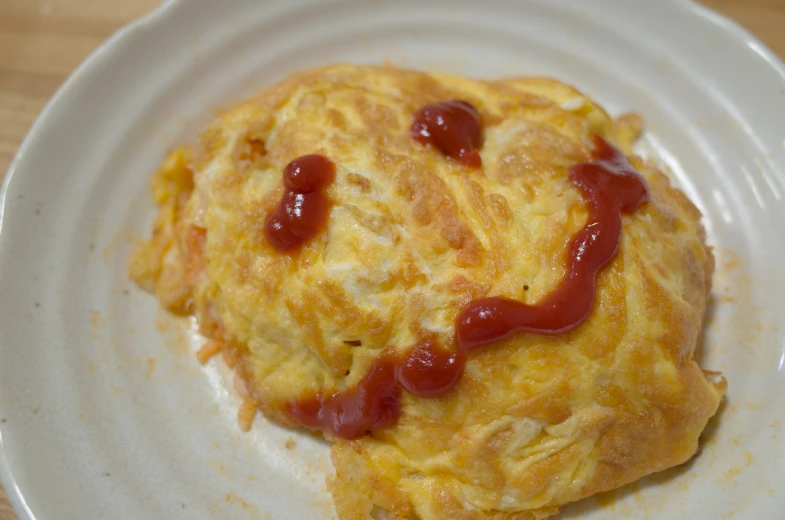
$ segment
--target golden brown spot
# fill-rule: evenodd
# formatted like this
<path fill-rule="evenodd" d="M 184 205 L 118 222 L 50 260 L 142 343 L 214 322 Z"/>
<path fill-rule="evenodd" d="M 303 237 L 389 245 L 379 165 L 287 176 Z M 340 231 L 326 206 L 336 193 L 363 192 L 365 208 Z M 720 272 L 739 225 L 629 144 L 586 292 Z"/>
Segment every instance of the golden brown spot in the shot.
<path fill-rule="evenodd" d="M 461 218 L 456 202 L 442 179 L 405 157 L 395 157 L 400 169 L 395 179 L 395 185 L 398 192 L 405 200 L 409 201 L 414 219 L 423 226 L 435 222 L 443 239 L 454 249 L 458 250 L 456 264 L 462 268 L 480 264 L 483 249 L 478 239 Z"/>
<path fill-rule="evenodd" d="M 487 200 L 492 211 L 501 221 L 508 223 L 512 221 L 513 216 L 507 200 L 505 197 L 499 194 L 492 193 L 487 195 Z"/>
<path fill-rule="evenodd" d="M 641 135 L 643 127 L 642 119 L 638 113 L 629 113 L 621 116 L 613 121 L 612 130 L 614 141 L 623 152 L 628 155 L 632 153 L 632 145 Z"/>
<path fill-rule="evenodd" d="M 395 222 L 395 218 L 389 213 L 389 208 L 385 205 L 379 202 L 371 200 L 364 200 L 363 207 L 353 204 L 345 204 L 344 209 L 350 212 L 360 225 L 371 231 L 377 235 L 393 235 L 390 229 L 392 224 Z M 373 211 L 367 211 L 368 206 L 372 207 Z M 362 247 L 361 243 L 358 247 Z"/>
<path fill-rule="evenodd" d="M 327 109 L 326 114 L 328 121 L 332 127 L 337 128 L 344 128 L 348 127 L 348 123 L 346 117 L 338 110 L 330 108 L 331 109 Z"/>
<path fill-rule="evenodd" d="M 206 342 L 196 353 L 197 360 L 203 365 L 207 363 L 210 359 L 222 351 L 224 344 L 222 341 L 216 340 L 211 339 Z"/>
<path fill-rule="evenodd" d="M 572 417 L 571 402 L 572 392 L 567 381 L 561 380 L 551 385 L 542 392 L 522 401 L 514 407 L 516 415 L 529 418 L 550 425 L 559 424 Z"/>
<path fill-rule="evenodd" d="M 312 293 L 303 294 L 302 304 L 296 303 L 290 299 L 286 301 L 287 308 L 300 329 L 304 343 L 314 352 L 335 378 L 343 374 L 351 367 L 351 354 L 345 349 L 340 350 L 328 348 L 318 320 L 314 319 L 313 314 L 314 303 L 317 297 Z"/>
<path fill-rule="evenodd" d="M 464 275 L 456 275 L 447 283 L 447 288 L 450 292 L 461 295 L 455 300 L 454 307 L 461 308 L 472 300 L 481 298 L 487 295 L 490 289 L 490 285 L 468 280 Z"/>
<path fill-rule="evenodd" d="M 249 431 L 252 425 L 257 410 L 256 405 L 253 399 L 248 398 L 243 401 L 238 410 L 237 419 L 239 428 L 245 432 Z"/>
<path fill-rule="evenodd" d="M 373 129 L 377 129 L 389 134 L 403 130 L 395 112 L 385 105 L 368 100 L 368 93 L 358 93 L 354 98 L 356 110 L 361 114 L 368 127 Z"/>
<path fill-rule="evenodd" d="M 244 404 L 255 404 L 255 408 L 261 410 L 264 415 L 285 425 L 292 425 L 291 420 L 280 410 L 280 403 L 267 397 L 264 390 L 259 386 L 255 375 L 253 358 L 245 343 L 231 342 L 228 346 L 237 362 L 235 369 L 236 377 L 242 380 L 250 398 L 244 397 Z M 251 410 L 250 406 L 247 406 L 245 416 L 246 418 Z"/>
<path fill-rule="evenodd" d="M 317 287 L 325 298 L 314 300 L 314 307 L 328 316 L 335 318 L 338 325 L 348 334 L 368 337 L 378 344 L 384 344 L 389 336 L 391 323 L 379 318 L 374 312 L 364 313 L 355 305 L 353 301 L 339 285 L 329 279 L 318 282 Z"/>
<path fill-rule="evenodd" d="M 552 484 L 551 480 L 554 475 L 563 474 L 564 470 L 578 457 L 578 453 L 581 448 L 578 444 L 573 444 L 531 464 L 523 475 L 522 481 L 520 484 L 528 492 L 533 494 L 541 492 L 547 487 Z"/>
<path fill-rule="evenodd" d="M 179 238 L 179 224 L 184 208 L 193 190 L 192 151 L 187 147 L 178 147 L 171 151 L 162 165 L 151 179 L 151 188 L 155 201 L 161 207 L 155 222 L 151 240 L 136 247 L 129 266 L 129 274 L 140 286 L 155 293 L 162 303 L 172 312 L 181 313 L 186 311 L 187 303 L 191 295 L 191 284 L 183 267 L 184 260 Z"/>
<path fill-rule="evenodd" d="M 613 407 L 615 408 L 623 406 L 626 401 L 625 390 L 612 382 L 605 382 L 594 395 L 594 398 L 597 403 L 603 406 Z"/>
<path fill-rule="evenodd" d="M 466 196 L 486 230 L 492 230 L 494 227 L 494 221 L 489 212 L 486 206 L 483 186 L 474 180 L 470 180 L 464 183 Z"/>
<path fill-rule="evenodd" d="M 257 123 L 250 126 L 237 140 L 232 151 L 232 157 L 235 167 L 240 174 L 245 174 L 250 168 L 263 168 L 265 165 L 264 160 L 267 154 L 267 150 L 265 142 L 265 137 L 267 132 L 266 125 L 261 123 Z"/>
<path fill-rule="evenodd" d="M 331 451 L 332 460 L 336 470 L 334 478 L 328 481 L 328 487 L 335 497 L 335 507 L 340 517 L 351 519 L 364 519 L 370 516 L 375 503 L 387 510 L 392 518 L 411 518 L 412 508 L 407 496 L 392 479 L 374 472 L 372 462 L 362 443 L 358 441 L 336 443 Z"/>
<path fill-rule="evenodd" d="M 536 185 L 551 181 L 556 178 L 566 178 L 568 168 L 589 158 L 588 150 L 583 147 L 582 143 L 578 143 L 562 135 L 551 126 L 542 123 L 530 122 L 525 128 L 517 131 L 511 145 L 502 152 L 502 156 L 497 162 L 499 175 L 503 183 L 510 183 L 518 179 L 523 179 L 530 184 Z"/>
<path fill-rule="evenodd" d="M 195 148 L 193 157 L 194 171 L 200 171 L 204 170 L 220 150 L 224 147 L 225 141 L 223 131 L 220 127 L 210 126 L 202 135 L 199 144 Z"/>
<path fill-rule="evenodd" d="M 193 190 L 194 186 L 193 179 L 193 151 L 188 147 L 182 146 L 174 149 L 167 156 L 163 164 L 151 179 L 151 188 L 155 202 L 159 205 L 163 205 L 174 200 L 178 205 L 184 203 Z"/>
<path fill-rule="evenodd" d="M 424 330 L 421 324 L 420 317 L 424 315 L 426 310 L 425 300 L 423 294 L 420 292 L 414 292 L 408 295 L 408 303 L 407 307 L 412 318 L 409 322 L 409 329 L 413 336 L 417 337 L 418 339 L 429 331 Z"/>
<path fill-rule="evenodd" d="M 203 227 L 189 226 L 185 241 L 184 249 L 185 253 L 185 270 L 186 276 L 192 287 L 198 283 L 198 278 L 206 267 L 207 261 L 205 255 L 206 231 Z"/>
<path fill-rule="evenodd" d="M 235 367 L 236 363 L 236 359 L 234 354 L 231 349 L 226 348 L 222 350 L 222 357 L 227 366 L 231 369 Z"/>
<path fill-rule="evenodd" d="M 204 309 L 198 309 L 199 330 L 201 334 L 208 338 L 220 341 L 221 342 L 226 342 L 227 338 L 226 330 L 222 322 L 216 313 L 212 309 L 211 304 L 206 304 Z"/>
<path fill-rule="evenodd" d="M 369 179 L 359 174 L 353 173 L 349 173 L 346 177 L 348 183 L 359 187 L 362 193 L 370 193 L 371 188 L 371 184 Z"/>
<path fill-rule="evenodd" d="M 553 101 L 545 97 L 533 94 L 525 93 L 516 89 L 515 92 L 508 92 L 515 95 L 515 101 L 504 101 L 500 103 L 499 107 L 501 114 L 498 119 L 503 120 L 511 116 L 513 113 L 518 112 L 522 109 L 541 108 L 546 108 L 553 105 Z M 504 82 L 498 82 L 503 88 Z"/>

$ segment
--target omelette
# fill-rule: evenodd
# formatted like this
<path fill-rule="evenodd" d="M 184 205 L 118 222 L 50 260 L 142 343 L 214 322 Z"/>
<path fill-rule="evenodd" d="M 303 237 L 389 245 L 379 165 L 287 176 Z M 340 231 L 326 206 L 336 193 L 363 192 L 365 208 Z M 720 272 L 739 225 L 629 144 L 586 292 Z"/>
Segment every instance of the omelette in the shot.
<path fill-rule="evenodd" d="M 554 79 L 531 77 L 487 81 L 387 67 L 339 65 L 301 72 L 217 116 L 194 145 L 173 149 L 152 179 L 152 192 L 159 210 L 150 239 L 138 245 L 130 261 L 130 277 L 173 312 L 195 316 L 207 341 L 199 354 L 203 362 L 218 352 L 235 371 L 238 390 L 244 401 L 237 417 L 246 430 L 257 410 L 278 423 L 320 432 L 330 441 L 335 474 L 328 483 L 341 520 L 375 519 L 383 510 L 390 519 L 543 519 L 558 512 L 560 506 L 688 461 L 696 452 L 700 434 L 724 397 L 723 376 L 702 370 L 695 360 L 714 268 L 698 209 L 651 163 L 631 154 L 643 127 L 639 116 L 630 113 L 614 119 L 586 95 Z"/>

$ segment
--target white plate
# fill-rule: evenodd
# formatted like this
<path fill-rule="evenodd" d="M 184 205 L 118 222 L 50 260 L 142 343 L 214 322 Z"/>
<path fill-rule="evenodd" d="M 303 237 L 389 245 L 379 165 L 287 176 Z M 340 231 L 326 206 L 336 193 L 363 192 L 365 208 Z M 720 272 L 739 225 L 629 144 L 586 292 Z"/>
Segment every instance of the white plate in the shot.
<path fill-rule="evenodd" d="M 323 484 L 330 467 L 326 444 L 258 420 L 251 434 L 240 435 L 234 418 L 239 401 L 224 383 L 225 372 L 216 360 L 203 369 L 182 345 L 195 349 L 196 337 L 163 339 L 156 326 L 158 303 L 126 280 L 126 264 L 132 239 L 148 234 L 154 213 L 147 180 L 170 146 L 191 139 L 213 111 L 301 69 L 331 62 L 380 62 L 488 77 L 548 74 L 581 87 L 616 114 L 633 109 L 643 113 L 648 127 L 640 151 L 659 158 L 703 212 L 718 259 L 713 316 L 705 340 L 704 367 L 726 372 L 729 397 L 718 422 L 711 423 L 702 454 L 693 462 L 598 500 L 589 499 L 567 509 L 562 518 L 607 518 L 782 519 L 785 477 L 785 333 L 780 326 L 785 320 L 785 68 L 767 49 L 737 26 L 686 0 L 643 1 L 457 0 L 186 1 L 170 2 L 112 38 L 69 79 L 38 120 L 11 167 L 5 187 L 0 238 L 0 474 L 18 514 L 31 519 L 136 519 L 328 518 L 333 514 Z M 296 449 L 284 448 L 289 437 L 296 440 Z M 168 325 L 168 335 L 178 336 L 177 325 Z"/>

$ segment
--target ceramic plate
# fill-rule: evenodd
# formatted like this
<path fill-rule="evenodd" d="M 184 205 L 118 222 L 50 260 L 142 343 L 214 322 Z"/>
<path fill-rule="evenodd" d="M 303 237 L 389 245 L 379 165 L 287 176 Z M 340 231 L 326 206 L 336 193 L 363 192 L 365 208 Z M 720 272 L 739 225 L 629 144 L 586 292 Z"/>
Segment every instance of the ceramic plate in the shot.
<path fill-rule="evenodd" d="M 248 435 L 238 432 L 235 415 L 239 401 L 219 360 L 201 367 L 191 353 L 200 343 L 189 322 L 178 322 L 159 312 L 155 299 L 132 286 L 125 274 L 132 242 L 148 233 L 154 214 L 147 181 L 169 147 L 193 138 L 214 112 L 299 69 L 335 62 L 382 63 L 483 77 L 549 74 L 583 89 L 616 115 L 633 109 L 644 115 L 647 129 L 638 152 L 657 159 L 702 211 L 718 259 L 710 321 L 704 340 L 703 367 L 724 372 L 729 384 L 726 404 L 706 432 L 701 454 L 693 462 L 611 493 L 567 507 L 561 519 L 727 518 L 778 519 L 785 508 L 785 330 L 785 199 L 785 67 L 773 54 L 737 26 L 689 1 L 567 0 L 297 0 L 172 1 L 114 36 L 71 76 L 38 120 L 12 164 L 3 193 L 0 241 L 0 474 L 15 507 L 22 519 L 328 519 L 334 514 L 323 483 L 331 468 L 326 443 L 258 419 Z"/>

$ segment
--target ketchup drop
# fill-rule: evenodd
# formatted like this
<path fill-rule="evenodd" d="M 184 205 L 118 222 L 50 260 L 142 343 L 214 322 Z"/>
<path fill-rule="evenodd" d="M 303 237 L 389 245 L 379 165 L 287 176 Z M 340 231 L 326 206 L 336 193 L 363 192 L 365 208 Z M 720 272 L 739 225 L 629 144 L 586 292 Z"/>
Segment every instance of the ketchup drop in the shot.
<path fill-rule="evenodd" d="M 276 249 L 283 251 L 290 250 L 313 237 L 324 228 L 332 206 L 324 191 L 335 179 L 335 165 L 323 155 L 313 154 L 302 156 L 293 160 L 285 167 L 283 177 L 285 189 L 281 201 L 267 217 L 265 223 L 265 235 L 269 243 Z"/>
<path fill-rule="evenodd" d="M 622 229 L 621 214 L 632 214 L 640 205 L 648 200 L 648 185 L 622 153 L 600 136 L 594 136 L 592 161 L 573 166 L 570 170 L 570 180 L 580 191 L 589 206 L 589 219 L 584 227 L 572 240 L 569 246 L 569 269 L 558 287 L 533 306 L 508 298 L 492 297 L 473 300 L 456 317 L 456 350 L 451 352 L 443 348 L 432 338 L 424 338 L 404 355 L 397 356 L 389 350 L 371 365 L 370 371 L 354 388 L 328 396 L 321 395 L 292 401 L 285 407 L 288 415 L 305 426 L 326 430 L 339 437 L 356 438 L 376 429 L 392 426 L 400 415 L 402 390 L 421 396 L 437 396 L 446 393 L 457 383 L 465 367 L 468 350 L 500 340 L 518 332 L 554 335 L 565 333 L 579 326 L 587 317 L 593 306 L 597 273 L 614 258 L 620 242 Z"/>
<path fill-rule="evenodd" d="M 477 150 L 480 146 L 482 141 L 482 130 L 479 112 L 471 103 L 461 100 L 450 101 L 426 105 L 417 112 L 411 128 L 412 139 L 422 144 L 434 146 L 445 155 L 468 166 L 477 168 L 481 166 L 481 159 Z"/>

